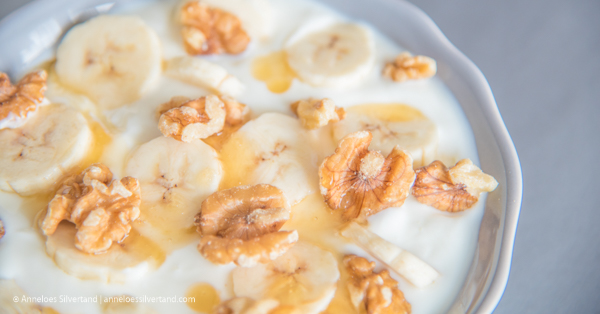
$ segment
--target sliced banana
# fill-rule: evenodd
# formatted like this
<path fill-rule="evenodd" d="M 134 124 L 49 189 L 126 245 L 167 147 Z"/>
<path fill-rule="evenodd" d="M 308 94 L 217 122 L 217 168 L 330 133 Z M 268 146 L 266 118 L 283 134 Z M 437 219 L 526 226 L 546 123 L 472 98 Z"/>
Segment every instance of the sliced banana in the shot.
<path fill-rule="evenodd" d="M 188 56 L 180 56 L 168 60 L 165 65 L 165 75 L 180 80 L 189 84 L 214 90 L 220 94 L 235 97 L 241 94 L 245 88 L 241 81 L 228 73 L 226 69 L 218 65 L 202 59 Z"/>
<path fill-rule="evenodd" d="M 15 280 L 4 279 L 0 279 L 0 313 L 5 314 L 20 314 L 24 313 L 29 314 L 42 314 L 42 307 L 35 303 L 25 301 L 30 297 L 16 284 Z"/>
<path fill-rule="evenodd" d="M 110 109 L 133 102 L 154 86 L 161 73 L 161 48 L 159 40 L 154 31 L 145 24 L 141 18 L 133 16 L 101 15 L 74 27 L 67 33 L 57 49 L 56 71 L 62 83 L 78 91 L 86 94 L 103 108 Z"/>
<path fill-rule="evenodd" d="M 372 116 L 348 112 L 345 119 L 337 123 L 333 126 L 333 130 L 334 139 L 338 142 L 348 134 L 359 131 L 370 131 L 373 137 L 370 147 L 373 150 L 379 150 L 385 155 L 389 154 L 396 145 L 400 145 L 401 148 L 409 153 L 413 159 L 415 167 L 419 167 L 427 164 L 436 159 L 438 140 L 437 128 L 435 124 L 429 120 L 425 119 L 418 119 L 407 121 L 384 121 Z"/>
<path fill-rule="evenodd" d="M 140 146 L 131 156 L 126 166 L 125 174 L 137 178 L 140 182 L 142 201 L 140 208 L 140 216 L 133 226 L 146 236 L 159 243 L 184 241 L 195 235 L 194 224 L 194 216 L 199 212 L 201 203 L 205 198 L 217 190 L 223 174 L 221 164 L 214 149 L 200 140 L 187 143 L 164 137 L 158 137 Z"/>
<path fill-rule="evenodd" d="M 355 222 L 351 222 L 341 230 L 341 234 L 345 237 L 351 240 L 370 254 L 385 264 L 392 270 L 419 288 L 426 287 L 437 279 L 440 275 L 435 269 L 419 258 L 411 253 L 400 248 L 382 238 L 376 234 L 361 226 Z"/>
<path fill-rule="evenodd" d="M 141 278 L 149 271 L 159 266 L 164 260 L 165 256 L 155 244 L 133 231 L 120 245 L 114 245 L 103 254 L 89 254 L 81 251 L 75 247 L 76 229 L 75 225 L 68 222 L 62 222 L 53 234 L 47 237 L 46 244 L 46 251 L 54 260 L 57 266 L 68 274 L 84 280 L 95 280 L 110 283 L 122 283 Z"/>
<path fill-rule="evenodd" d="M 273 31 L 273 10 L 269 0 L 184 0 L 176 8 L 176 13 L 178 17 L 181 9 L 187 2 L 197 1 L 228 12 L 239 18 L 245 31 L 249 33 L 252 39 L 265 39 L 271 35 Z"/>
<path fill-rule="evenodd" d="M 300 309 L 301 313 L 310 314 L 319 313 L 327 308 L 335 293 L 340 275 L 337 265 L 337 261 L 331 253 L 313 245 L 303 242 L 299 242 L 280 257 L 270 263 L 248 268 L 239 267 L 233 270 L 232 275 L 235 295 L 239 297 L 250 297 L 258 300 L 268 298 L 276 299 L 283 305 L 288 305 Z"/>
<path fill-rule="evenodd" d="M 374 63 L 375 57 L 373 40 L 368 30 L 360 25 L 347 23 L 348 24 L 333 24 L 316 31 L 311 32 L 293 41 L 285 48 L 288 63 L 302 81 L 315 86 L 343 88 L 357 85 L 370 71 Z"/>
<path fill-rule="evenodd" d="M 311 146 L 306 131 L 301 125 L 299 120 L 283 114 L 275 113 L 267 113 L 254 120 L 247 123 L 234 134 L 223 147 L 220 154 L 226 170 L 225 188 L 241 185 L 270 184 L 282 190 L 292 206 L 308 195 L 318 191 L 318 158 L 315 151 Z"/>
<path fill-rule="evenodd" d="M 47 105 L 39 108 L 39 112 L 30 119 L 22 128 L 0 130 L 0 189 L 4 191 L 15 192 L 21 195 L 28 195 L 47 190 L 53 186 L 57 180 L 82 162 L 93 142 L 93 135 L 84 116 L 74 110 L 61 105 Z"/>

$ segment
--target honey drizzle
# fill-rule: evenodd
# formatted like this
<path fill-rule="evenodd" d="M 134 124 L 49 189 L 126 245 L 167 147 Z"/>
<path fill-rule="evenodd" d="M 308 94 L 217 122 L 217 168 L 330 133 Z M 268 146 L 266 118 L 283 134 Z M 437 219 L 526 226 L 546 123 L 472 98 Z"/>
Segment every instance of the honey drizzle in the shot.
<path fill-rule="evenodd" d="M 248 139 L 247 139 L 242 136 L 237 136 L 234 133 L 227 142 L 223 146 L 219 155 L 222 163 L 224 175 L 219 186 L 219 190 L 226 189 L 242 185 L 248 184 L 252 179 L 250 175 L 258 164 L 256 155 L 252 146 Z"/>
<path fill-rule="evenodd" d="M 264 82 L 269 90 L 274 93 L 282 93 L 288 90 L 291 86 L 293 81 L 296 76 L 294 72 L 289 66 L 287 62 L 287 56 L 285 51 L 277 51 L 267 55 L 255 58 L 252 64 L 252 74 L 256 79 Z"/>
<path fill-rule="evenodd" d="M 187 303 L 186 303 L 188 307 L 197 312 L 204 313 L 212 313 L 213 309 L 220 303 L 220 298 L 218 293 L 215 288 L 211 285 L 207 283 L 199 283 L 194 285 L 189 288 L 186 293 Z"/>
<path fill-rule="evenodd" d="M 420 110 L 408 105 L 400 103 L 372 103 L 368 104 L 363 104 L 345 108 L 349 112 L 370 116 L 386 122 L 403 122 L 420 119 L 428 119 Z"/>
<path fill-rule="evenodd" d="M 146 237 L 142 236 L 136 229 L 132 229 L 127 237 L 119 244 L 124 251 L 128 253 L 137 255 L 141 260 L 150 260 L 154 261 L 154 266 L 158 268 L 166 259 L 166 253 L 161 247 L 151 240 Z"/>

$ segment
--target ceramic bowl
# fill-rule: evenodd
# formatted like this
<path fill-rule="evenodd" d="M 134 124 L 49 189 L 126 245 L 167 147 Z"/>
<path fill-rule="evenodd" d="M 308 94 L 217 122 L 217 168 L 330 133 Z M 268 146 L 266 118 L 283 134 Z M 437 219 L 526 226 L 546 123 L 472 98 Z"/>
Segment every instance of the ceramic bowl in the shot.
<path fill-rule="evenodd" d="M 325 4 L 356 19 L 367 21 L 397 43 L 415 53 L 429 56 L 435 59 L 438 65 L 438 75 L 451 90 L 461 105 L 474 132 L 481 166 L 499 181 L 499 188 L 488 196 L 480 229 L 477 248 L 466 281 L 448 313 L 492 313 L 498 303 L 507 284 L 522 195 L 522 174 L 516 150 L 499 112 L 489 85 L 480 70 L 447 39 L 433 21 L 422 11 L 407 1 L 399 0 L 320 0 Z M 72 25 L 132 0 L 36 0 L 12 13 L 0 22 L 0 71 L 8 72 L 12 76 L 21 76 L 25 70 L 50 57 L 62 35 Z"/>

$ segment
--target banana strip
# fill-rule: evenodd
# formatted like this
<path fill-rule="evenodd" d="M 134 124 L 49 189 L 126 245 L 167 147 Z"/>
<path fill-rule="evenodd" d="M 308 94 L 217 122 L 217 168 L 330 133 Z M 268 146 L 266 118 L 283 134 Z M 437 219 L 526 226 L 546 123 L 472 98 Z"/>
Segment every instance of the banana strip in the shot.
<path fill-rule="evenodd" d="M 424 287 L 430 284 L 439 277 L 439 273 L 425 262 L 420 259 L 411 253 L 400 248 L 378 236 L 355 222 L 351 222 L 341 230 L 341 235 L 351 240 L 370 254 L 385 264 L 391 269 L 400 275 L 414 285 L 420 288 Z"/>
<path fill-rule="evenodd" d="M 245 88 L 241 81 L 228 73 L 226 69 L 218 65 L 202 59 L 186 56 L 172 58 L 165 63 L 165 75 L 189 84 L 217 91 L 220 94 L 235 97 L 242 93 Z"/>

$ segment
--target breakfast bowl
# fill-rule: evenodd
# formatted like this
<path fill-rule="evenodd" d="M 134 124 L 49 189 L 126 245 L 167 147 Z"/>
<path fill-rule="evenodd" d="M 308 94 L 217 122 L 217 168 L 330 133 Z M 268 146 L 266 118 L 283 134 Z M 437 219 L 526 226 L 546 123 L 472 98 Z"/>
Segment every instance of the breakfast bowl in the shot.
<path fill-rule="evenodd" d="M 437 61 L 437 75 L 448 88 L 459 103 L 474 135 L 480 167 L 498 180 L 498 188 L 487 196 L 476 245 L 475 253 L 462 288 L 447 313 L 491 313 L 499 302 L 508 281 L 514 241 L 522 196 L 522 177 L 517 153 L 499 112 L 491 90 L 484 76 L 472 62 L 452 45 L 428 16 L 409 2 L 401 0 L 373 0 L 368 3 L 358 0 L 320 0 L 321 3 L 356 20 L 369 23 L 395 43 L 417 54 L 429 56 Z M 29 69 L 53 58 L 56 48 L 68 29 L 74 25 L 101 14 L 136 5 L 142 1 L 124 0 L 120 1 L 94 0 L 77 1 L 65 0 L 36 0 L 9 15 L 0 22 L 0 71 L 8 73 L 12 77 L 21 77 Z"/>

